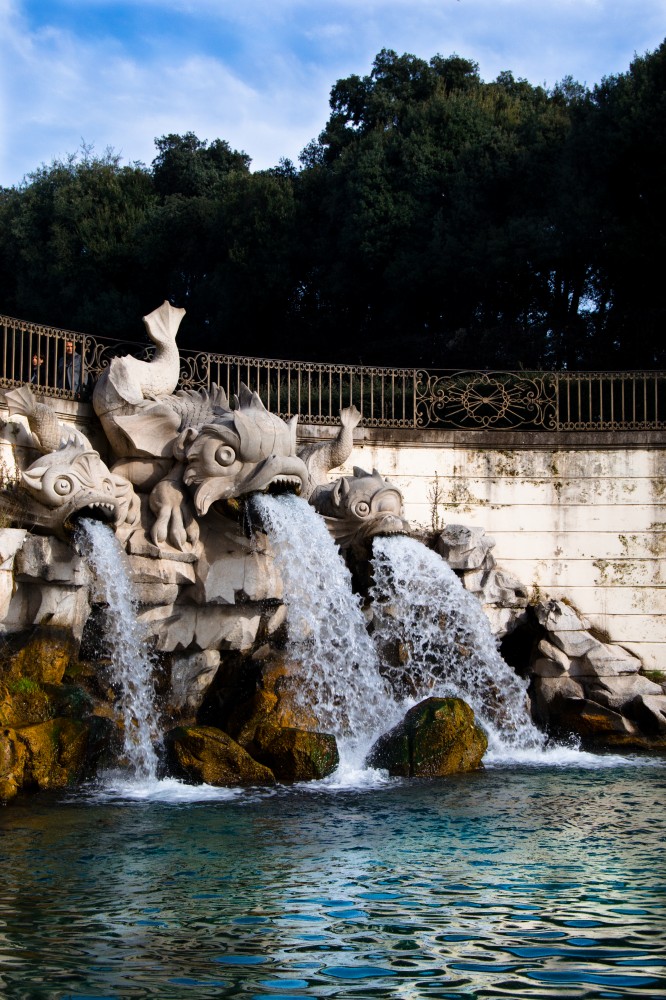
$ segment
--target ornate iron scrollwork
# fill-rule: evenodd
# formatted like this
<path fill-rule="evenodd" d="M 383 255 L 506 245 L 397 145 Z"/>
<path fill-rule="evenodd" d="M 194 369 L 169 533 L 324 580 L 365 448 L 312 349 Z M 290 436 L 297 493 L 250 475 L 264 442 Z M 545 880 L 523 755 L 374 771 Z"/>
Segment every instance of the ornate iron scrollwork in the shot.
<path fill-rule="evenodd" d="M 416 378 L 416 425 L 420 427 L 437 426 L 465 429 L 502 429 L 526 427 L 555 430 L 557 423 L 557 406 L 556 375 L 552 373 L 529 374 L 525 373 L 468 371 L 449 373 L 418 371 Z"/>
<path fill-rule="evenodd" d="M 532 429 L 562 431 L 595 431 L 656 430 L 666 428 L 666 372 L 568 372 L 434 371 L 289 361 L 186 351 L 181 352 L 180 388 L 196 390 L 218 384 L 230 395 L 237 392 L 242 381 L 258 392 L 267 408 L 286 419 L 297 413 L 302 423 L 337 426 L 339 410 L 353 404 L 361 411 L 365 427 L 420 428 L 431 427 L 478 430 Z M 37 391 L 61 398 L 89 400 L 95 383 L 116 355 L 130 354 L 147 361 L 153 356 L 154 346 L 103 339 L 0 315 L 0 388 L 31 382 Z M 82 386 L 76 391 L 62 387 L 60 369 L 67 342 L 72 341 L 82 360 Z M 33 356 L 41 357 L 38 366 L 33 365 Z"/>

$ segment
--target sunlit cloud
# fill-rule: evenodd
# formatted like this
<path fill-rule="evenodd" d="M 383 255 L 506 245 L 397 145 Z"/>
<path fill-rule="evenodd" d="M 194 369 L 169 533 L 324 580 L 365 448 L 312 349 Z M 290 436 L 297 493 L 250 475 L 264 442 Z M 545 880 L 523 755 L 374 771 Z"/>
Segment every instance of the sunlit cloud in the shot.
<path fill-rule="evenodd" d="M 660 45 L 666 23 L 666 0 L 443 0 L 255 0 L 240 5 L 237 0 L 15 0 L 0 0 L 0 27 L 2 31 L 0 184 L 12 184 L 41 163 L 77 150 L 82 139 L 100 152 L 112 145 L 126 161 L 152 161 L 155 136 L 193 131 L 203 139 L 221 138 L 251 155 L 255 169 L 275 165 L 283 155 L 296 160 L 300 150 L 321 131 L 327 118 L 329 89 L 341 76 L 369 73 L 374 57 L 382 47 L 426 57 L 456 53 L 478 61 L 483 79 L 493 79 L 502 69 L 550 87 L 567 74 L 590 86 L 606 75 L 626 70 L 632 57 Z"/>

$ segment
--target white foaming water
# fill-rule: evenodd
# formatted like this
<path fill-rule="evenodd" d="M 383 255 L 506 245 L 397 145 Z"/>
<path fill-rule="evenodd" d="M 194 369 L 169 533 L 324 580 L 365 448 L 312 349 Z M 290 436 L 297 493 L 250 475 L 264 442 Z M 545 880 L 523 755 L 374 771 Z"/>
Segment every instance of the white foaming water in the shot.
<path fill-rule="evenodd" d="M 158 780 L 149 776 L 135 778 L 129 781 L 126 773 L 121 771 L 110 771 L 101 775 L 98 782 L 87 787 L 86 796 L 91 802 L 160 802 L 168 804 L 189 804 L 201 802 L 223 802 L 232 801 L 242 796 L 265 797 L 273 790 L 218 787 L 206 784 L 192 785 L 174 778 L 165 778 Z"/>
<path fill-rule="evenodd" d="M 349 768 L 354 773 L 362 770 L 364 758 L 374 738 L 389 729 L 401 716 L 400 706 L 380 673 L 377 652 L 367 632 L 365 619 L 358 598 L 352 592 L 351 577 L 323 520 L 307 502 L 291 495 L 280 496 L 256 495 L 253 502 L 269 537 L 284 586 L 284 601 L 287 608 L 289 635 L 287 654 L 290 660 L 301 663 L 305 677 L 304 706 L 311 702 L 322 731 L 332 732 L 338 741 L 342 772 Z"/>
<path fill-rule="evenodd" d="M 77 537 L 80 550 L 96 578 L 98 587 L 107 606 L 105 639 L 112 665 L 113 677 L 121 688 L 120 705 L 124 726 L 124 750 L 134 782 L 155 782 L 158 763 L 154 745 L 159 739 L 158 721 L 154 701 L 153 671 L 155 666 L 144 632 L 137 618 L 137 604 L 133 592 L 129 568 L 122 547 L 109 526 L 86 518 L 80 522 Z"/>
<path fill-rule="evenodd" d="M 374 637 L 380 648 L 399 650 L 402 665 L 383 669 L 397 694 L 415 703 L 429 696 L 457 696 L 469 703 L 488 735 L 490 751 L 496 759 L 519 751 L 533 757 L 542 755 L 545 738 L 534 726 L 528 711 L 527 685 L 500 656 L 489 622 L 477 598 L 466 590 L 445 560 L 417 540 L 401 536 L 376 538 L 373 545 L 374 582 L 371 592 L 375 617 Z"/>

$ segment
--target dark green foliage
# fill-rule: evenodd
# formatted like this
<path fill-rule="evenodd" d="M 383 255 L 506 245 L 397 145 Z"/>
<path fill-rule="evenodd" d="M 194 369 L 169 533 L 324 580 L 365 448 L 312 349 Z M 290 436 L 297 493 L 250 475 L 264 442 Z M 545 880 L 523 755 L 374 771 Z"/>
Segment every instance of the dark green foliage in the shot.
<path fill-rule="evenodd" d="M 139 317 L 167 298 L 187 309 L 180 346 L 230 353 L 411 366 L 476 367 L 656 368 L 664 365 L 664 309 L 658 272 L 666 249 L 665 119 L 666 45 L 634 60 L 627 73 L 606 79 L 591 91 L 568 77 L 549 92 L 503 71 L 491 84 L 480 80 L 477 63 L 456 55 L 425 60 L 383 49 L 368 75 L 340 79 L 331 90 L 331 114 L 320 136 L 303 150 L 300 171 L 287 159 L 271 170 L 250 173 L 250 158 L 219 139 L 208 144 L 190 133 L 160 137 L 152 166 L 121 167 L 117 156 L 84 154 L 35 171 L 21 187 L 0 191 L 0 312 L 107 336 L 141 337 Z"/>

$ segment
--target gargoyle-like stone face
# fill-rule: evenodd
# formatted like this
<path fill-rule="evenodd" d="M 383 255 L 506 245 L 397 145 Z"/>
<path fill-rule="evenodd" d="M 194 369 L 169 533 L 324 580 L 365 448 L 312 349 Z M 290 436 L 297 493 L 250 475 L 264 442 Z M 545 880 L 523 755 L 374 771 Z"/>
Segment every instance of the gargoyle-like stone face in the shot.
<path fill-rule="evenodd" d="M 189 486 L 197 485 L 194 497 L 197 514 L 204 515 L 214 501 L 235 498 L 276 485 L 298 492 L 306 488 L 307 474 L 306 464 L 296 455 L 296 417 L 287 423 L 265 409 L 258 395 L 244 387 L 234 409 L 220 414 L 220 418 L 196 431 L 191 428 L 184 431 L 177 446 L 185 458 L 186 464 L 183 480 Z"/>
<path fill-rule="evenodd" d="M 381 535 L 410 533 L 410 525 L 402 516 L 403 497 L 399 489 L 385 480 L 375 469 L 371 474 L 355 467 L 353 477 L 343 477 L 330 486 L 317 489 L 310 501 L 320 514 L 325 516 L 328 527 L 341 549 L 353 549 L 357 554 L 369 550 L 372 538 Z"/>
<path fill-rule="evenodd" d="M 22 485 L 32 501 L 35 521 L 41 527 L 61 537 L 66 537 L 76 518 L 87 516 L 105 520 L 116 526 L 132 519 L 136 511 L 137 499 L 130 483 L 122 477 L 111 472 L 97 453 L 78 444 L 69 443 L 58 450 L 42 456 L 21 474 Z"/>

